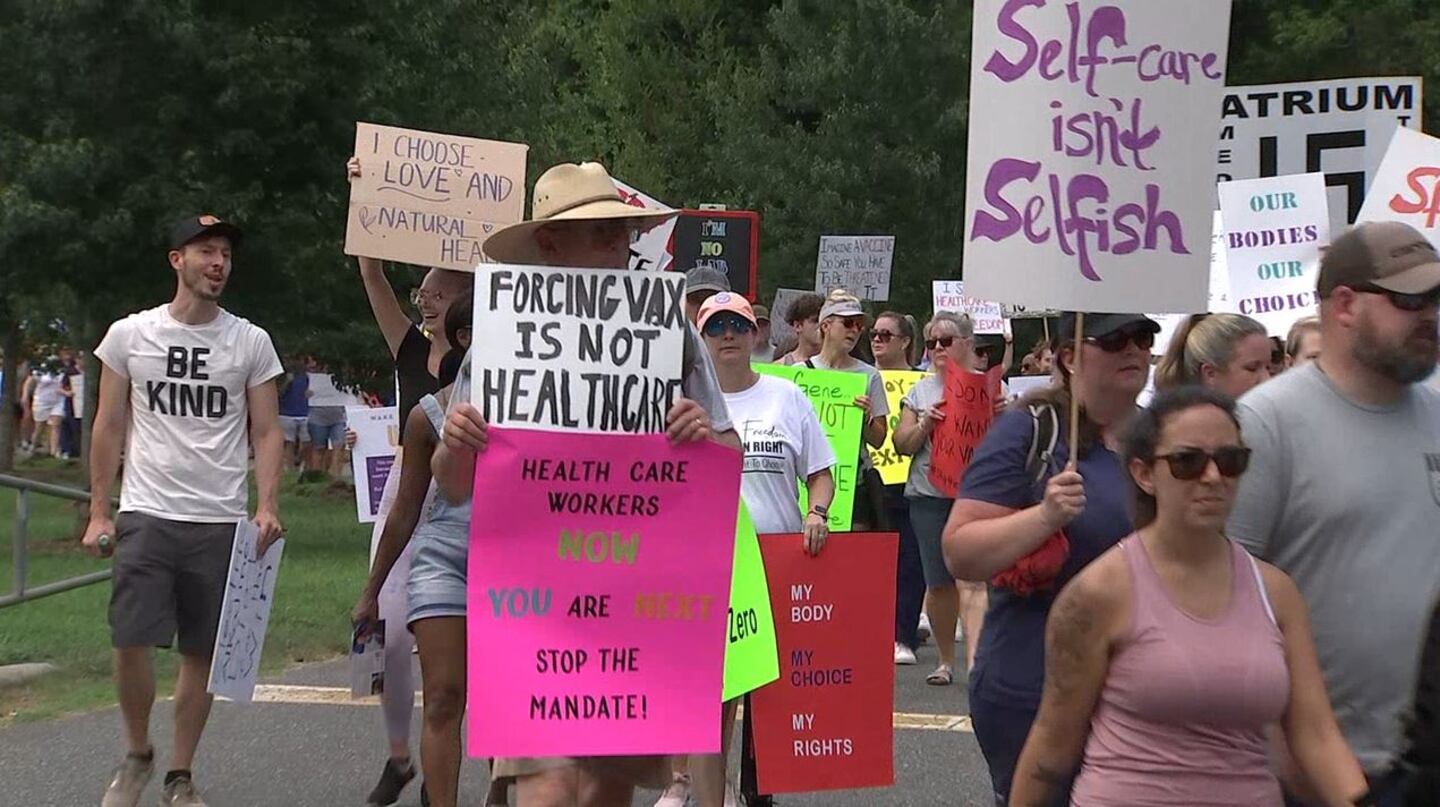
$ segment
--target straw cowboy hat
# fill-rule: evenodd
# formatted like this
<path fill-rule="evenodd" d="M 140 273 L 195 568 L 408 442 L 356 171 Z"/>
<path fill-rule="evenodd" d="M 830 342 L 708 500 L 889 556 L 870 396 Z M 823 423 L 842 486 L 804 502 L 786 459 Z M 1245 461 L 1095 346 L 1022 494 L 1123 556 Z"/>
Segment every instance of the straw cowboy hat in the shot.
<path fill-rule="evenodd" d="M 621 197 L 611 177 L 600 163 L 587 162 L 582 164 L 564 163 L 551 167 L 539 177 L 533 191 L 531 220 L 512 224 L 496 231 L 485 240 L 482 251 L 493 261 L 528 264 L 539 263 L 541 258 L 534 236 L 535 231 L 549 223 L 573 221 L 620 220 L 629 222 L 634 229 L 642 231 L 657 225 L 666 219 L 678 215 L 679 210 L 661 210 L 628 204 Z"/>

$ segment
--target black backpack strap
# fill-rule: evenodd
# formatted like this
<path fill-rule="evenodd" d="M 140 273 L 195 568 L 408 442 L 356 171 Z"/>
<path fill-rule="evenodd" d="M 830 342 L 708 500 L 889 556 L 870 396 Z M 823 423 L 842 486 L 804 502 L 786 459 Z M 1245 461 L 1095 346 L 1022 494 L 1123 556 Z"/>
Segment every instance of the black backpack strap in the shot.
<path fill-rule="evenodd" d="M 1025 467 L 1026 473 L 1034 485 L 1038 485 L 1044 481 L 1051 468 L 1059 435 L 1059 421 L 1055 406 L 1048 403 L 1030 404 L 1027 408 L 1032 420 L 1032 434 Z"/>
<path fill-rule="evenodd" d="M 807 368 L 812 369 L 816 369 L 812 359 L 807 359 L 804 364 Z"/>

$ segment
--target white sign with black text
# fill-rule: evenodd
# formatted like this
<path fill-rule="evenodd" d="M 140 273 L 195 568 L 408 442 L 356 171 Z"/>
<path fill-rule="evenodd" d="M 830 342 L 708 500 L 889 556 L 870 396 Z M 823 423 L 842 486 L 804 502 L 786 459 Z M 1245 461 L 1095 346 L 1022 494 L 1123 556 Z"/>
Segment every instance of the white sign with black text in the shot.
<path fill-rule="evenodd" d="M 849 235 L 822 235 L 819 244 L 816 271 L 815 291 L 823 295 L 836 288 L 847 290 L 861 300 L 878 301 L 888 300 L 895 243 L 895 236 Z"/>
<path fill-rule="evenodd" d="M 690 327 L 683 312 L 684 276 L 674 273 L 493 264 L 476 276 L 471 399 L 491 425 L 542 430 L 599 433 L 656 433 L 664 431 L 667 411 L 680 394 L 685 341 Z"/>
<path fill-rule="evenodd" d="M 1330 220 L 1323 174 L 1312 173 L 1223 183 L 1219 187 L 1221 215 L 1225 224 L 1224 242 L 1231 297 L 1238 312 L 1260 321 L 1271 335 L 1285 337 L 1294 321 L 1316 313 L 1315 291 L 1321 248 L 1330 242 Z"/>
<path fill-rule="evenodd" d="M 253 697 L 274 597 L 275 585 L 284 545 L 284 539 L 276 540 L 262 557 L 257 556 L 258 528 L 250 520 L 242 520 L 236 527 L 220 616 L 207 691 L 240 703 L 250 703 Z"/>

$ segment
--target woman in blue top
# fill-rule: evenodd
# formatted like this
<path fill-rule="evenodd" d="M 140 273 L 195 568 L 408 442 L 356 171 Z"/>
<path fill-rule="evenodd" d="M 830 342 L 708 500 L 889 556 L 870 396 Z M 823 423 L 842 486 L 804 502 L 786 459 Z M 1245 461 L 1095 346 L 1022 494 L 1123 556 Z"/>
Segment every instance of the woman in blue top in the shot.
<path fill-rule="evenodd" d="M 1150 350 L 1159 325 L 1140 314 L 1087 314 L 1079 372 L 1074 374 L 1074 314 L 1062 318 L 1056 358 L 1062 384 L 1033 394 L 1021 404 L 996 419 L 968 467 L 944 532 L 944 553 L 949 570 L 963 580 L 986 581 L 1013 567 L 1062 530 L 1068 540 L 1068 555 L 1050 584 L 1028 595 L 993 585 L 970 684 L 970 704 L 976 737 L 989 767 L 997 805 L 1007 804 L 1014 768 L 1039 705 L 1044 674 L 1044 639 L 1046 620 L 1056 592 L 1084 567 L 1133 530 L 1127 503 L 1129 480 L 1116 450 L 1120 431 L 1136 409 L 1136 399 L 1148 380 Z M 1072 443 L 1067 427 L 1070 395 L 1077 396 L 1082 411 L 1076 469 L 1067 469 Z M 1045 446 L 1031 447 L 1042 422 L 1054 422 L 1058 435 L 1053 454 L 1044 458 Z M 1031 452 L 1045 465 L 1038 474 Z M 1068 785 L 1059 803 L 1068 805 Z"/>

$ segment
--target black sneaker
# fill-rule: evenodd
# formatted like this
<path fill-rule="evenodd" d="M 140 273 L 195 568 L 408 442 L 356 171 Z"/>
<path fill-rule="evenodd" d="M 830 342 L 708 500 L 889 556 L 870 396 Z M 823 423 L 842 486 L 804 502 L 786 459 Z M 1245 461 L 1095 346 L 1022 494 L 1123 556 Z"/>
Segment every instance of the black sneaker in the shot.
<path fill-rule="evenodd" d="M 390 807 L 398 802 L 401 794 L 408 783 L 414 779 L 416 775 L 413 763 L 407 765 L 404 770 L 400 769 L 393 759 L 387 761 L 379 781 L 369 796 L 366 803 L 367 807 Z"/>
<path fill-rule="evenodd" d="M 422 782 L 421 789 L 421 807 L 430 807 L 430 801 L 427 792 Z"/>

